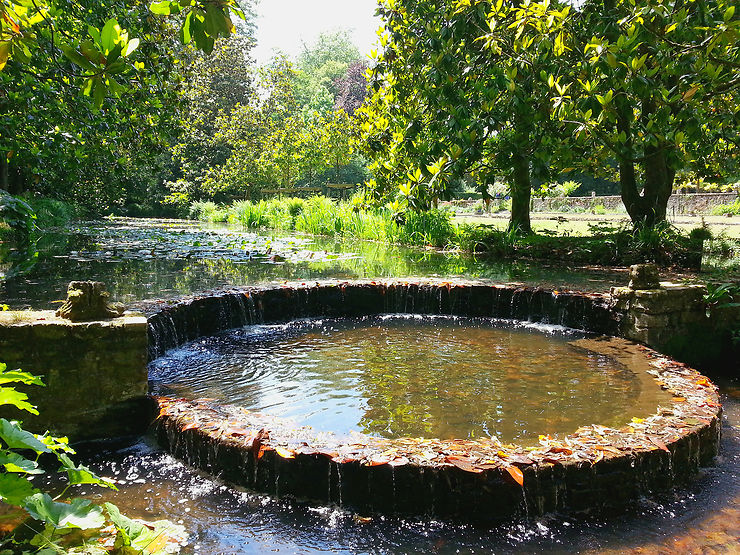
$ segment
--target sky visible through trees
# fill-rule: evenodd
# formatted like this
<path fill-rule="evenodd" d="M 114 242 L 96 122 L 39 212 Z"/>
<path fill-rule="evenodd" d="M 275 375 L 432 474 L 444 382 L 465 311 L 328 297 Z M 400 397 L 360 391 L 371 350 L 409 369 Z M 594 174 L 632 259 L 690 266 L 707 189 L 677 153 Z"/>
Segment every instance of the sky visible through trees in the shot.
<path fill-rule="evenodd" d="M 263 0 L 255 7 L 257 16 L 256 45 L 253 54 L 259 64 L 266 63 L 272 57 L 274 48 L 280 50 L 293 59 L 303 50 L 303 44 L 311 44 L 317 39 L 320 33 L 346 29 L 350 30 L 353 41 L 363 55 L 369 53 L 377 38 L 376 31 L 382 22 L 374 15 L 377 5 L 376 0 L 313 0 L 309 3 L 305 0 L 286 0 L 278 2 Z"/>

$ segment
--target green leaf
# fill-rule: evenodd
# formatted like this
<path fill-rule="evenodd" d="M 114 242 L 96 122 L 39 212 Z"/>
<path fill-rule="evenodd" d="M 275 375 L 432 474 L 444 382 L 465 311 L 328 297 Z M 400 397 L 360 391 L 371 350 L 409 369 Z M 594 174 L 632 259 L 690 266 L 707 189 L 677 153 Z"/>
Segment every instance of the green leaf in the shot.
<path fill-rule="evenodd" d="M 36 385 L 43 386 L 45 385 L 40 377 L 21 370 L 4 371 L 5 364 L 0 367 L 0 384 L 11 383 L 13 382 L 18 383 L 22 383 L 28 385 Z"/>
<path fill-rule="evenodd" d="M 10 56 L 11 50 L 11 41 L 2 41 L 0 44 L 0 71 L 2 71 L 7 63 Z"/>
<path fill-rule="evenodd" d="M 23 506 L 33 518 L 52 525 L 56 528 L 72 528 L 89 529 L 102 527 L 105 523 L 102 508 L 85 499 L 72 499 L 71 503 L 55 502 L 47 493 L 38 493 L 25 499 Z"/>
<path fill-rule="evenodd" d="M 129 40 L 124 49 L 122 53 L 123 57 L 127 57 L 131 54 L 139 47 L 140 41 L 137 37 L 133 39 Z"/>
<path fill-rule="evenodd" d="M 13 449 L 30 449 L 39 454 L 50 452 L 50 449 L 33 434 L 22 429 L 16 421 L 11 422 L 3 418 L 0 421 L 0 437 L 5 443 L 8 448 Z"/>
<path fill-rule="evenodd" d="M 0 475 L 0 497 L 5 503 L 16 506 L 22 506 L 25 499 L 37 493 L 38 491 L 27 478 L 14 474 L 4 473 Z"/>
<path fill-rule="evenodd" d="M 24 393 L 17 390 L 11 387 L 0 387 L 0 405 L 11 405 L 35 415 L 39 414 L 34 405 L 27 402 L 28 396 Z"/>
<path fill-rule="evenodd" d="M 187 14 L 180 31 L 180 39 L 183 44 L 188 44 L 191 40 L 192 37 L 190 28 L 193 16 L 193 11 Z"/>
<path fill-rule="evenodd" d="M 153 13 L 157 15 L 169 15 L 175 13 L 179 13 L 181 9 L 177 2 L 173 2 L 169 0 L 165 0 L 161 1 L 156 1 L 152 2 L 149 6 L 149 10 Z"/>
<path fill-rule="evenodd" d="M 146 528 L 145 526 L 121 514 L 117 506 L 107 502 L 103 505 L 107 512 L 110 520 L 122 534 L 124 542 L 124 545 L 130 545 L 133 539 L 141 536 Z"/>
<path fill-rule="evenodd" d="M 101 29 L 100 43 L 105 54 L 112 51 L 119 39 L 120 35 L 120 27 L 118 23 L 115 19 L 112 18 L 107 20 L 102 30 Z"/>
<path fill-rule="evenodd" d="M 64 54 L 68 59 L 78 66 L 84 69 L 93 69 L 94 67 L 86 57 L 81 54 L 74 48 L 70 46 L 65 44 L 61 44 L 60 48 Z"/>
<path fill-rule="evenodd" d="M 101 108 L 107 94 L 107 87 L 100 78 L 96 78 L 94 83 L 93 90 L 93 96 L 94 104 L 97 109 Z"/>
<path fill-rule="evenodd" d="M 99 477 L 88 468 L 82 465 L 76 465 L 66 454 L 59 454 L 58 458 L 62 465 L 59 471 L 64 471 L 67 473 L 70 485 L 91 484 L 99 485 L 104 487 L 108 487 L 115 490 L 117 489 L 113 484 Z"/>
<path fill-rule="evenodd" d="M 15 473 L 36 474 L 44 474 L 43 470 L 38 468 L 38 463 L 30 460 L 17 453 L 8 451 L 0 452 L 0 465 L 4 465 L 7 472 Z"/>

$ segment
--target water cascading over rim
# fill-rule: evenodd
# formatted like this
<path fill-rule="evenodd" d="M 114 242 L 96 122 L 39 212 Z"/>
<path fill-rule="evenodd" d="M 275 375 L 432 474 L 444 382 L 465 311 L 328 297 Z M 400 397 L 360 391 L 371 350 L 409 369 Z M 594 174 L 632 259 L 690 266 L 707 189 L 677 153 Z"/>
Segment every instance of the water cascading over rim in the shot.
<path fill-rule="evenodd" d="M 446 441 L 430 439 L 421 445 L 368 437 L 364 445 L 347 445 L 329 437 L 316 438 L 310 429 L 299 428 L 274 418 L 207 401 L 186 401 L 160 397 L 160 417 L 154 425 L 161 443 L 177 457 L 238 485 L 273 494 L 347 505 L 359 510 L 407 514 L 433 514 L 437 516 L 492 521 L 523 514 L 532 516 L 551 511 L 606 512 L 621 510 L 640 495 L 668 489 L 684 481 L 702 465 L 709 464 L 718 450 L 720 408 L 715 387 L 698 373 L 651 350 L 622 341 L 617 345 L 603 347 L 611 357 L 623 357 L 629 366 L 638 358 L 673 396 L 672 405 L 636 421 L 623 431 L 588 425 L 563 440 L 544 439 L 534 450 L 487 441 Z M 542 289 L 486 285 L 481 283 L 424 280 L 419 282 L 364 282 L 297 284 L 249 288 L 190 299 L 161 309 L 150 316 L 150 359 L 190 340 L 250 324 L 284 322 L 298 318 L 351 317 L 393 313 L 432 314 L 504 318 L 551 323 L 604 335 L 618 334 L 621 314 L 613 310 L 608 295 L 553 292 Z"/>

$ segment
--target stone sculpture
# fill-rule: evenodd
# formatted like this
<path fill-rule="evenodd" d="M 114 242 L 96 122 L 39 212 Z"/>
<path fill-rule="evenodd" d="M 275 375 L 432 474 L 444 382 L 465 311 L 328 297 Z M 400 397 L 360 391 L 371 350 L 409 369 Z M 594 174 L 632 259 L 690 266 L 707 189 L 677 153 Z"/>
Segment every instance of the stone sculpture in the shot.
<path fill-rule="evenodd" d="M 105 286 L 102 282 L 92 281 L 71 281 L 68 287 L 68 295 L 66 300 L 56 312 L 56 316 L 67 319 L 73 322 L 90 321 L 120 317 L 125 309 L 121 303 L 108 303 L 109 293 L 105 290 Z"/>

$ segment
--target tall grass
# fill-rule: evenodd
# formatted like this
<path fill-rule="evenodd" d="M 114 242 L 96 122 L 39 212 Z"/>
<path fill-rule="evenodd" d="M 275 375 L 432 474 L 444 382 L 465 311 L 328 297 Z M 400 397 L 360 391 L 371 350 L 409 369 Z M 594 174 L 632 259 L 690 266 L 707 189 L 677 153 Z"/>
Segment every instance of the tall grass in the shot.
<path fill-rule="evenodd" d="M 524 257 L 549 260 L 561 259 L 580 264 L 624 265 L 647 261 L 686 267 L 697 267 L 701 259 L 701 241 L 666 224 L 649 228 L 615 227 L 611 225 L 593 226 L 591 236 L 579 237 L 539 235 L 523 236 L 515 232 L 500 231 L 485 225 L 457 225 L 452 222 L 450 213 L 438 210 L 423 212 L 409 212 L 400 217 L 387 207 L 369 208 L 354 200 L 338 202 L 323 196 L 315 196 L 306 200 L 291 198 L 255 202 L 237 201 L 229 207 L 219 206 L 209 202 L 194 203 L 190 210 L 191 217 L 210 222 L 227 220 L 246 229 L 268 228 L 286 231 L 297 231 L 315 235 L 361 239 L 411 246 L 431 246 L 487 254 L 499 258 Z"/>

